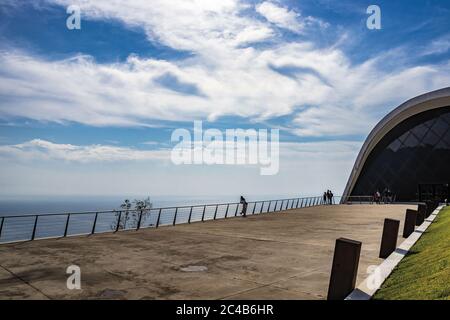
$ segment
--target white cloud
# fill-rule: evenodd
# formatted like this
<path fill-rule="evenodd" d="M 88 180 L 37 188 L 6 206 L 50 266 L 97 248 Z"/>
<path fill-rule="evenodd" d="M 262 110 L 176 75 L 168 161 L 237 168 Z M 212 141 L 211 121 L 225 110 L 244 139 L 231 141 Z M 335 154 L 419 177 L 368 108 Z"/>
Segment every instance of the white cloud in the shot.
<path fill-rule="evenodd" d="M 429 55 L 442 54 L 448 52 L 450 49 L 450 35 L 446 35 L 437 39 L 433 40 L 430 44 L 426 45 L 422 53 L 424 56 Z"/>
<path fill-rule="evenodd" d="M 0 165 L 9 170 L 0 170 L 0 191 L 3 196 L 14 195 L 39 195 L 44 196 L 67 195 L 134 195 L 149 194 L 153 196 L 160 195 L 198 195 L 210 196 L 243 194 L 254 195 L 318 195 L 329 187 L 339 194 L 343 191 L 344 185 L 361 144 L 360 142 L 340 141 L 297 143 L 280 143 L 280 172 L 274 176 L 261 176 L 258 167 L 241 166 L 172 165 L 166 150 L 141 150 L 113 146 L 97 145 L 82 146 L 69 144 L 58 144 L 43 140 L 35 139 L 21 144 L 0 146 Z"/>
<path fill-rule="evenodd" d="M 169 61 L 131 57 L 124 63 L 99 64 L 88 57 L 81 56 L 66 60 L 50 61 L 22 52 L 0 52 L 1 71 L 0 76 L 0 118 L 22 117 L 46 121 L 73 121 L 90 125 L 154 125 L 160 120 L 178 121 L 205 118 L 211 120 L 227 115 L 247 117 L 253 120 L 261 120 L 292 114 L 291 131 L 297 134 L 307 136 L 366 134 L 372 125 L 391 109 L 405 100 L 421 93 L 447 86 L 450 82 L 450 65 L 398 67 L 386 71 L 384 59 L 375 59 L 354 65 L 339 47 L 319 48 L 307 40 L 294 43 L 279 40 L 261 47 L 246 45 L 278 36 L 270 23 L 244 14 L 244 10 L 262 10 L 276 6 L 273 2 L 265 2 L 255 8 L 238 0 L 213 1 L 205 0 L 152 1 L 152 5 L 143 0 L 118 1 L 104 0 L 80 1 L 83 16 L 93 19 L 118 19 L 127 25 L 142 27 L 150 38 L 176 49 L 192 51 L 192 57 L 179 61 Z M 178 92 L 157 81 L 168 75 L 194 92 Z M 278 5 L 274 12 L 285 12 L 276 16 L 280 24 L 299 15 Z M 71 0 L 47 0 L 62 5 L 77 3 Z M 301 23 L 316 19 L 308 16 Z M 287 69 L 291 71 L 287 74 L 282 72 Z"/>
<path fill-rule="evenodd" d="M 268 21 L 273 24 L 280 28 L 286 29 L 299 34 L 305 33 L 305 29 L 311 27 L 315 27 L 323 30 L 329 27 L 328 23 L 319 18 L 310 16 L 302 17 L 301 13 L 291 9 L 291 10 L 276 3 L 272 1 L 265 1 L 255 6 L 256 11 Z"/>
<path fill-rule="evenodd" d="M 131 148 L 102 145 L 96 145 L 80 146 L 69 144 L 63 144 L 53 143 L 49 141 L 39 139 L 35 139 L 24 143 L 13 145 L 6 145 L 0 146 L 0 156 L 7 159 L 14 159 L 18 161 L 54 160 L 61 161 L 68 161 L 81 163 L 100 162 L 142 161 L 157 160 L 167 160 L 171 151 L 162 149 L 158 150 L 139 150 Z"/>
<path fill-rule="evenodd" d="M 298 20 L 301 15 L 293 10 L 286 9 L 288 8 L 281 7 L 274 3 L 269 1 L 264 2 L 256 6 L 256 11 L 263 16 L 270 22 L 280 27 L 296 32 L 300 33 L 304 29 L 305 25 Z"/>

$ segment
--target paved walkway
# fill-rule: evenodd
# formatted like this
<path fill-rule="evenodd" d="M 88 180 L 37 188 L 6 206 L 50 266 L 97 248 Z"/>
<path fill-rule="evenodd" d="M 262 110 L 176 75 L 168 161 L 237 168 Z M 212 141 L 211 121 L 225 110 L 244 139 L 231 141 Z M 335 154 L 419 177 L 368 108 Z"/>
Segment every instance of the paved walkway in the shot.
<path fill-rule="evenodd" d="M 364 279 L 367 267 L 382 262 L 377 258 L 384 217 L 400 219 L 402 231 L 405 210 L 416 206 L 394 205 L 338 205 L 296 209 L 279 213 L 198 223 L 153 229 L 60 239 L 42 240 L 17 244 L 0 245 L 0 299 L 99 299 L 325 299 L 328 285 L 335 239 L 345 237 L 363 242 L 359 271 L 358 282 Z M 81 290 L 68 290 L 66 286 L 66 268 L 73 264 L 81 267 Z"/>

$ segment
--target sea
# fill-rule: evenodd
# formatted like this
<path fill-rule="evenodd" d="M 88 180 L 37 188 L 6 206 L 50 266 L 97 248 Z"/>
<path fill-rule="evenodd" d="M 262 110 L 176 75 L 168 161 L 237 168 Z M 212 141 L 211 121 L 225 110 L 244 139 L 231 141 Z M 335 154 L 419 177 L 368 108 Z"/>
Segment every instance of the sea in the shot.
<path fill-rule="evenodd" d="M 0 197 L 0 217 L 7 216 L 64 213 L 73 213 L 89 211 L 103 211 L 119 209 L 121 204 L 128 198 L 131 202 L 135 199 L 144 199 L 148 197 L 144 196 L 65 196 L 25 197 L 16 196 L 12 197 Z M 153 208 L 158 208 L 210 204 L 239 202 L 240 195 L 188 195 L 184 196 L 155 196 L 150 198 Z M 265 200 L 293 198 L 307 195 L 294 195 L 255 195 L 245 196 L 248 202 L 254 201 Z"/>
<path fill-rule="evenodd" d="M 141 200 L 147 197 L 113 197 L 109 196 L 69 197 L 13 197 L 0 199 L 0 243 L 21 241 L 77 235 L 118 231 L 125 230 L 162 226 L 216 219 L 220 219 L 238 215 L 242 210 L 242 205 L 237 204 L 240 199 L 240 195 L 234 196 L 230 195 L 210 196 L 161 196 L 151 197 L 152 209 L 144 213 L 128 212 L 123 213 L 119 208 L 126 198 L 132 201 L 136 199 Z M 261 195 L 257 196 L 246 196 L 249 214 L 256 214 L 280 210 L 285 203 L 285 207 L 299 205 L 298 201 L 266 201 L 270 200 L 289 199 L 302 197 L 299 195 Z M 119 210 L 114 212 L 103 212 L 109 210 Z M 305 201 L 305 205 L 313 203 Z"/>

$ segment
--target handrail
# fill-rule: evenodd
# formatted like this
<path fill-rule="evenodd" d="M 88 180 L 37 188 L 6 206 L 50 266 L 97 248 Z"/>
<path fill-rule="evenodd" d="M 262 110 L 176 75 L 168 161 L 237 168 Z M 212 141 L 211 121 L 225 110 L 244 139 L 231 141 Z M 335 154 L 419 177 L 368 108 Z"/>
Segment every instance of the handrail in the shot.
<path fill-rule="evenodd" d="M 233 205 L 240 204 L 240 202 L 226 202 L 224 203 L 198 204 L 192 205 L 175 206 L 163 207 L 154 207 L 143 209 L 110 209 L 90 211 L 73 211 L 67 212 L 45 213 L 41 213 L 18 215 L 6 215 L 3 217 L 14 218 L 25 217 L 38 215 L 41 216 L 65 216 L 70 213 L 70 214 L 79 215 L 83 214 L 110 213 L 122 211 L 133 212 L 138 212 L 142 210 L 146 211 L 164 209 L 162 210 L 173 209 L 182 209 L 187 208 L 194 207 L 214 206 Z M 319 196 L 315 197 L 290 198 L 281 199 L 263 200 L 252 201 L 247 203 L 255 203 L 277 201 L 281 201 L 301 199 L 319 198 Z"/>
<path fill-rule="evenodd" d="M 238 216 L 238 212 L 243 210 L 242 204 L 238 202 L 231 202 L 227 203 L 219 203 L 177 206 L 137 209 L 122 209 L 76 212 L 2 216 L 0 222 L 0 243 L 26 241 L 39 239 L 58 238 L 83 234 L 87 235 L 108 232 L 117 232 L 123 230 L 137 230 L 144 228 L 173 225 L 234 217 Z M 322 196 L 305 197 L 252 201 L 247 203 L 246 215 L 254 215 L 283 211 L 326 204 Z M 214 214 L 211 218 L 212 211 Z"/>
<path fill-rule="evenodd" d="M 343 196 L 342 195 L 340 203 L 342 204 L 361 203 L 395 203 L 396 201 L 397 195 L 393 194 L 389 196 L 381 195 L 377 202 L 374 195 L 369 195 L 349 196 Z"/>

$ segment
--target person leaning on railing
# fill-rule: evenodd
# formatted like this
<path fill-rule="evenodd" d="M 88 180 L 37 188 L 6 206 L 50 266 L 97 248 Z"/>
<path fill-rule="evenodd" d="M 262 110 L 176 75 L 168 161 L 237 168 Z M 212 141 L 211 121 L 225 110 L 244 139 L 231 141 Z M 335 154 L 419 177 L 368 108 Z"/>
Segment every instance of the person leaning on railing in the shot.
<path fill-rule="evenodd" d="M 240 204 L 242 204 L 242 208 L 241 215 L 244 217 L 246 217 L 246 213 L 248 204 L 244 197 L 242 195 L 240 198 Z"/>

